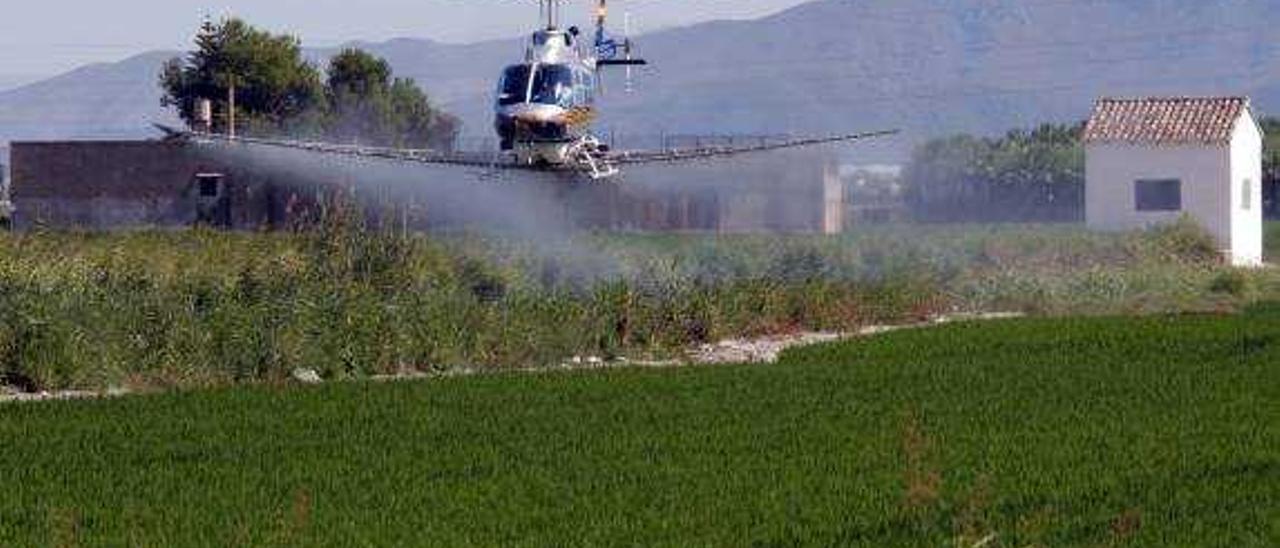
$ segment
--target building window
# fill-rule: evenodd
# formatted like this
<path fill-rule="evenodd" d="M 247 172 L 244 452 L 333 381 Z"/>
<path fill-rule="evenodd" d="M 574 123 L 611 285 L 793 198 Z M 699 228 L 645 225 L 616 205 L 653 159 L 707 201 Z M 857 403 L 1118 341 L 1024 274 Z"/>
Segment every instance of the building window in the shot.
<path fill-rule="evenodd" d="M 1241 208 L 1246 211 L 1251 210 L 1252 208 L 1252 201 L 1253 193 L 1252 189 L 1253 183 L 1251 179 L 1243 179 L 1241 199 Z"/>
<path fill-rule="evenodd" d="M 220 187 L 223 179 L 221 175 L 203 175 L 197 175 L 198 192 L 200 197 L 209 198 L 215 198 L 219 196 Z"/>
<path fill-rule="evenodd" d="M 1137 211 L 1178 211 L 1182 210 L 1181 181 L 1177 179 L 1153 179 L 1151 180 L 1138 180 L 1135 184 L 1135 203 Z"/>

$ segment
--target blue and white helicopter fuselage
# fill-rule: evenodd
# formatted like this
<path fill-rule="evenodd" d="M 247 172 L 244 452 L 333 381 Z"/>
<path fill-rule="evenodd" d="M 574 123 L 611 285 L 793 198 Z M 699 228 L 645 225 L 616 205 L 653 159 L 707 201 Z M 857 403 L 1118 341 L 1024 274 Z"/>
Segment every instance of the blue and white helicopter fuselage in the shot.
<path fill-rule="evenodd" d="M 499 82 L 495 104 L 495 127 L 503 150 L 513 150 L 520 155 L 531 155 L 533 161 L 560 163 L 558 150 L 586 136 L 595 117 L 596 60 L 583 54 L 575 44 L 577 31 L 549 28 L 534 33 L 524 63 L 509 66 L 504 69 Z"/>

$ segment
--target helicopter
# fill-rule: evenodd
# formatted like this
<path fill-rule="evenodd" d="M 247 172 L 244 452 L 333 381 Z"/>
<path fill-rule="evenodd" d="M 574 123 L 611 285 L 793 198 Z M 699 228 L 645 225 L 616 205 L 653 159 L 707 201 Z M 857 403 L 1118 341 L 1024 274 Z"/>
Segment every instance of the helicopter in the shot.
<path fill-rule="evenodd" d="M 613 150 L 590 131 L 599 114 L 595 101 L 602 92 L 602 71 L 615 66 L 630 68 L 649 64 L 645 59 L 634 57 L 634 45 L 630 38 L 616 39 L 607 32 L 608 0 L 597 0 L 594 37 L 584 38 L 578 27 L 561 27 L 562 4 L 570 0 L 537 0 L 540 8 L 540 27 L 532 33 L 526 45 L 523 60 L 502 69 L 493 98 L 494 126 L 500 145 L 495 153 L 381 148 L 203 133 L 189 133 L 157 126 L 171 137 L 238 143 L 437 165 L 482 168 L 486 174 L 504 171 L 542 171 L 584 176 L 595 181 L 614 178 L 628 165 L 683 162 L 761 152 L 851 142 L 897 134 L 898 130 L 889 130 L 758 142 L 750 145 L 708 146 L 654 150 Z"/>
<path fill-rule="evenodd" d="M 647 60 L 633 58 L 631 40 L 616 40 L 606 32 L 607 0 L 599 0 L 593 44 L 586 44 L 578 27 L 563 28 L 559 23 L 560 0 L 539 0 L 546 25 L 533 33 L 526 48 L 524 62 L 505 67 L 498 83 L 495 104 L 495 127 L 502 151 L 513 151 L 519 163 L 550 165 L 577 163 L 586 166 L 596 178 L 615 174 L 617 169 L 608 164 L 604 156 L 609 149 L 588 131 L 597 114 L 594 104 L 600 79 L 600 71 L 609 66 L 646 66 Z"/>

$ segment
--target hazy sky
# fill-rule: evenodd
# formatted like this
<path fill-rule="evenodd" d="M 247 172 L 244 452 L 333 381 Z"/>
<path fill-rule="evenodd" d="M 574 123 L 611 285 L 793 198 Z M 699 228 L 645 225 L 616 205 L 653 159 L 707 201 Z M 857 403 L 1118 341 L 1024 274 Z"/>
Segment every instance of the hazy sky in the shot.
<path fill-rule="evenodd" d="M 533 0 L 182 0 L 5 0 L 6 7 L 0 8 L 0 89 L 59 73 L 90 62 L 117 60 L 145 50 L 184 48 L 204 15 L 234 14 L 273 31 L 297 34 L 309 45 L 324 46 L 357 39 L 377 41 L 398 37 L 418 37 L 453 42 L 465 42 L 523 34 L 537 19 L 537 3 Z M 637 32 L 719 18 L 754 18 L 802 3 L 807 0 L 609 0 L 613 15 L 631 12 Z M 588 19 L 596 0 L 566 0 L 566 14 L 580 22 Z"/>

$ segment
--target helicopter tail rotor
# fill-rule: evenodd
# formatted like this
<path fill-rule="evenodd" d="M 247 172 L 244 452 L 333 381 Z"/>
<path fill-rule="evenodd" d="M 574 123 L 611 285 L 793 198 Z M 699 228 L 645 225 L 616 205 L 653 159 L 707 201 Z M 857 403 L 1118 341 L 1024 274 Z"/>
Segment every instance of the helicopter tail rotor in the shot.
<path fill-rule="evenodd" d="M 647 65 L 647 61 L 633 57 L 633 43 L 629 37 L 629 29 L 625 32 L 628 36 L 624 36 L 621 41 L 609 36 L 606 30 L 606 24 L 608 11 L 607 0 L 599 0 L 596 16 L 596 27 L 595 43 L 597 62 L 597 66 L 632 66 Z"/>

